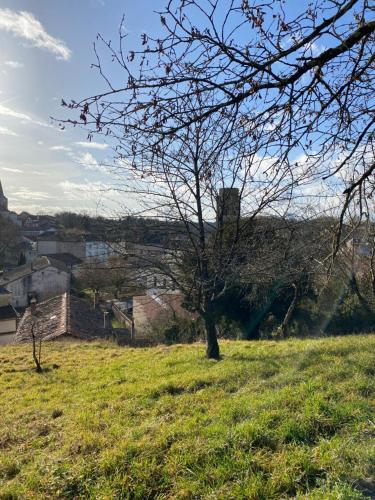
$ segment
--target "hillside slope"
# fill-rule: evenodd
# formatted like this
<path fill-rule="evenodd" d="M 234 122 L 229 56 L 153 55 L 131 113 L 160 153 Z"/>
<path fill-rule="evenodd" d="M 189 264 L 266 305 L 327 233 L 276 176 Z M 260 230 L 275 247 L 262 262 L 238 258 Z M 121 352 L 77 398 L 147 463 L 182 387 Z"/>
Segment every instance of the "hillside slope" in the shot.
<path fill-rule="evenodd" d="M 7 346 L 0 349 L 0 498 L 148 498 L 273 499 L 280 498 L 345 499 L 370 498 L 374 493 L 374 453 L 375 419 L 373 406 L 375 362 L 375 335 L 309 340 L 290 340 L 282 342 L 222 342 L 223 361 L 215 362 L 204 359 L 202 345 L 159 347 L 147 349 L 120 348 L 110 344 L 44 344 L 45 373 L 39 375 L 33 372 L 30 346 Z"/>

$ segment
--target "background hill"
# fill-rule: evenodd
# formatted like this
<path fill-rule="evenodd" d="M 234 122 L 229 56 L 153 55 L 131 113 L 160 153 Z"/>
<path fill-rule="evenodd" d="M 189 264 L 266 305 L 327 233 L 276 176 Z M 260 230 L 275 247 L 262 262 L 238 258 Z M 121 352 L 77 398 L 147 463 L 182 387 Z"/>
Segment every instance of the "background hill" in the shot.
<path fill-rule="evenodd" d="M 280 342 L 222 342 L 223 361 L 217 362 L 203 359 L 201 344 L 143 349 L 122 348 L 109 344 L 44 344 L 45 373 L 39 375 L 32 371 L 31 346 L 8 346 L 0 349 L 0 498 L 243 498 L 262 499 L 283 498 L 344 499 L 371 498 L 375 490 L 371 468 L 374 462 L 374 387 L 373 383 L 375 335 L 313 340 L 291 340 Z"/>

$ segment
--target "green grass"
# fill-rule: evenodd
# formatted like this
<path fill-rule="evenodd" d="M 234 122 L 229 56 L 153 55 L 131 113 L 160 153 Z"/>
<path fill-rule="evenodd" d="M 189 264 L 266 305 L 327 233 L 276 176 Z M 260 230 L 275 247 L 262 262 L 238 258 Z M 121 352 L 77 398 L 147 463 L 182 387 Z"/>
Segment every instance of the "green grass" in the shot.
<path fill-rule="evenodd" d="M 202 345 L 159 347 L 146 349 L 120 348 L 110 344 L 44 344 L 45 365 L 50 369 L 39 376 L 32 369 L 30 346 L 6 346 L 0 350 L 0 499 L 56 498 L 115 499 L 127 498 L 222 499 L 351 499 L 370 498 L 374 493 L 374 402 L 375 335 L 311 340 L 290 340 L 282 342 L 222 342 L 223 361 L 215 362 L 204 359 Z"/>
<path fill-rule="evenodd" d="M 126 325 L 123 323 L 122 323 L 115 318 L 112 318 L 111 321 L 112 328 L 126 328 Z"/>

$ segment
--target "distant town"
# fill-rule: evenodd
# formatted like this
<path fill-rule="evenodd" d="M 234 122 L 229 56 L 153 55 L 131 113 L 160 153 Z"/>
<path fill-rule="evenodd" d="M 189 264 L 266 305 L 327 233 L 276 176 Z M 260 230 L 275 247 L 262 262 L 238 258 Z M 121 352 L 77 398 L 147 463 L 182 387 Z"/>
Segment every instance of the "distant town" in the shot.
<path fill-rule="evenodd" d="M 37 309 L 38 327 L 38 336 L 46 340 L 69 338 L 88 340 L 96 338 L 114 338 L 121 343 L 149 341 L 149 326 L 166 320 L 174 313 L 186 318 L 190 314 L 181 307 L 181 295 L 172 282 L 160 274 L 155 263 L 167 258 L 156 228 L 151 243 L 129 243 L 121 240 L 108 225 L 111 221 L 92 219 L 93 228 L 86 227 L 90 217 L 66 213 L 59 216 L 39 215 L 35 216 L 24 212 L 18 214 L 10 210 L 8 200 L 0 182 L 0 223 L 1 245 L 0 296 L 0 344 L 31 340 L 30 316 L 33 309 Z M 144 234 L 140 241 L 148 238 Z M 132 234 L 140 234 L 139 229 Z"/>
<path fill-rule="evenodd" d="M 3 187 L 0 182 L 1 271 L 0 276 L 0 343 L 32 341 L 32 321 L 37 320 L 38 337 L 44 340 L 73 339 L 86 341 L 101 338 L 112 339 L 121 344 L 143 345 L 163 341 L 198 339 L 205 336 L 194 308 L 194 298 L 190 299 L 184 287 L 189 234 L 183 234 L 180 225 L 166 221 L 131 217 L 113 220 L 68 212 L 53 215 L 34 215 L 24 212 L 18 214 L 10 209 Z M 234 286 L 250 290 L 267 284 L 264 261 L 274 266 L 275 280 L 279 269 L 277 250 L 270 243 L 268 234 L 280 240 L 275 245 L 286 245 L 290 230 L 297 235 L 294 245 L 293 269 L 289 270 L 278 292 L 291 289 L 299 279 L 311 281 L 304 292 L 307 297 L 322 279 L 324 269 L 310 262 L 326 254 L 332 231 L 332 220 L 328 218 L 305 221 L 287 221 L 271 217 L 262 217 L 246 238 L 239 266 L 249 274 L 248 250 L 256 240 L 258 249 L 252 256 L 252 263 L 255 267 L 243 285 L 239 275 Z M 346 243 L 340 253 L 344 263 L 344 280 L 349 279 L 350 290 L 365 302 L 358 283 L 363 280 L 373 248 L 368 230 L 361 225 L 354 230 L 349 229 Z M 217 222 L 206 224 L 205 232 L 214 240 L 221 219 L 227 228 L 240 218 L 238 189 L 222 189 L 216 203 Z M 262 336 L 262 328 L 268 329 L 271 336 L 277 320 L 272 309 L 280 307 L 277 300 L 266 307 L 260 305 L 264 312 L 251 335 L 255 338 Z M 229 335 L 243 336 L 230 321 L 230 311 L 221 312 L 228 322 Z M 295 312 L 290 307 L 297 307 L 291 294 L 289 308 L 285 310 L 289 321 Z M 221 334 L 228 335 L 228 329 Z"/>

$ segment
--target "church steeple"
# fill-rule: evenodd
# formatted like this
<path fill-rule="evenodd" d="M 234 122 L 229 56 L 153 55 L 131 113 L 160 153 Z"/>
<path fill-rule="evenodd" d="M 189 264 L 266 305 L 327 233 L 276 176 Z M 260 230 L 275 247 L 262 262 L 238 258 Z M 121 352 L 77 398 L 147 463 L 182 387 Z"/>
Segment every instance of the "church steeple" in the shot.
<path fill-rule="evenodd" d="M 8 211 L 8 200 L 5 196 L 3 190 L 1 182 L 1 179 L 0 181 L 0 211 Z"/>

